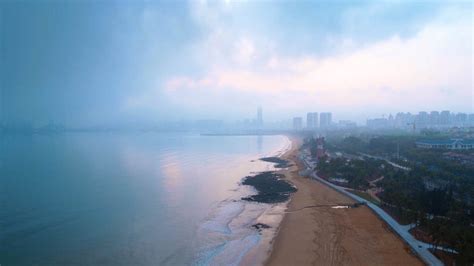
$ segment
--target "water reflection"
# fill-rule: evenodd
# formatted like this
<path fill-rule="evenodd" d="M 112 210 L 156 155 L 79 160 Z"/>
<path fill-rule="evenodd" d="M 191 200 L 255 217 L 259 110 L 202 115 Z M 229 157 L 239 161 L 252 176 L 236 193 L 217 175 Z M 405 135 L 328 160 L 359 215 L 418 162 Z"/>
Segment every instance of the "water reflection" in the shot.
<path fill-rule="evenodd" d="M 257 149 L 258 153 L 262 153 L 263 141 L 263 137 L 262 135 L 258 135 L 257 138 Z"/>
<path fill-rule="evenodd" d="M 160 158 L 159 164 L 161 171 L 163 175 L 163 183 L 167 191 L 170 191 L 180 186 L 184 181 L 183 176 L 183 172 L 181 168 L 180 162 L 177 156 L 168 156 Z"/>
<path fill-rule="evenodd" d="M 4 203 L 0 215 L 3 238 L 13 240 L 2 242 L 1 251 L 12 255 L 4 264 L 13 265 L 51 264 L 66 265 L 77 264 L 148 265 L 165 260 L 171 265 L 188 265 L 194 256 L 191 241 L 194 237 L 196 224 L 206 218 L 214 205 L 232 197 L 241 198 L 234 190 L 243 176 L 263 168 L 265 163 L 260 161 L 250 162 L 266 154 L 270 154 L 282 148 L 286 142 L 282 136 L 234 137 L 218 137 L 210 138 L 173 134 L 147 134 L 133 135 L 111 134 L 67 134 L 55 136 L 35 137 L 33 142 L 25 137 L 18 137 L 6 143 L 0 141 L 0 154 L 2 181 L 0 201 Z M 48 245 L 40 245 L 46 241 Z"/>

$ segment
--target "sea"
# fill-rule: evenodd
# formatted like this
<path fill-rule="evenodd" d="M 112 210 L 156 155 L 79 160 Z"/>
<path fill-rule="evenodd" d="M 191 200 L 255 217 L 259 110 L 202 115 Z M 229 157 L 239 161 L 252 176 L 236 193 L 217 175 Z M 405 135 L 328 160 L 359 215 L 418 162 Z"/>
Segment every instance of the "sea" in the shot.
<path fill-rule="evenodd" d="M 89 132 L 42 135 L 16 135 L 0 136 L 0 265 L 234 265 L 263 263 L 271 247 L 270 243 L 283 216 L 285 203 L 267 204 L 244 201 L 240 198 L 257 193 L 252 187 L 241 185 L 242 178 L 261 171 L 274 170 L 274 164 L 257 160 L 266 156 L 279 156 L 292 145 L 286 136 L 204 136 L 192 133 L 157 133 Z M 252 226 L 257 223 L 267 223 L 272 228 L 259 230 Z"/>

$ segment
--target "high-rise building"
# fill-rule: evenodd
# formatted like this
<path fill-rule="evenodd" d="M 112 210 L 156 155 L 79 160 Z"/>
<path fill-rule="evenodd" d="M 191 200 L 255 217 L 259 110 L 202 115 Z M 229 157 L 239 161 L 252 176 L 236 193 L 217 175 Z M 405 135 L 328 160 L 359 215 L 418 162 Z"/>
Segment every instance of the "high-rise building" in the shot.
<path fill-rule="evenodd" d="M 455 122 L 456 120 L 456 125 L 461 126 L 465 126 L 463 125 L 467 124 L 468 119 L 468 115 L 465 113 L 457 113 L 456 115 Z"/>
<path fill-rule="evenodd" d="M 318 125 L 318 113 L 316 112 L 309 112 L 311 113 L 307 113 L 307 118 L 306 123 L 307 121 L 306 125 L 308 129 L 313 129 L 317 127 Z"/>
<path fill-rule="evenodd" d="M 404 113 L 400 112 L 396 114 L 395 119 L 395 127 L 400 128 L 406 127 L 407 123 L 407 115 Z"/>
<path fill-rule="evenodd" d="M 470 125 L 474 125 L 474 113 L 472 113 L 468 115 L 468 122 Z"/>
<path fill-rule="evenodd" d="M 438 111 L 431 111 L 430 114 L 430 124 L 433 126 L 435 126 L 439 124 L 439 120 L 440 116 Z"/>
<path fill-rule="evenodd" d="M 257 112 L 257 127 L 259 127 L 259 128 L 263 126 L 263 112 L 261 107 L 258 107 Z"/>
<path fill-rule="evenodd" d="M 294 117 L 293 120 L 293 129 L 296 130 L 301 130 L 303 125 L 303 121 L 302 117 Z"/>
<path fill-rule="evenodd" d="M 422 111 L 418 114 L 416 123 L 418 127 L 426 127 L 428 124 L 430 119 L 428 113 L 424 111 Z"/>
<path fill-rule="evenodd" d="M 324 112 L 320 113 L 320 127 L 323 128 L 328 128 L 332 123 L 332 113 L 328 112 Z"/>
<path fill-rule="evenodd" d="M 450 122 L 450 111 L 446 110 L 445 110 L 441 112 L 439 118 L 439 124 L 444 125 L 448 125 Z"/>

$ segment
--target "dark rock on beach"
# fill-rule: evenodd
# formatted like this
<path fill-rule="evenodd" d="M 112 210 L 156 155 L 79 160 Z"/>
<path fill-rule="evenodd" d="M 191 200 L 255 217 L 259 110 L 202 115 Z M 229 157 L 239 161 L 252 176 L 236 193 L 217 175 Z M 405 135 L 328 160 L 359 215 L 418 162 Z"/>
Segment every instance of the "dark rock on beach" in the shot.
<path fill-rule="evenodd" d="M 297 189 L 286 181 L 281 179 L 283 175 L 272 172 L 263 172 L 253 176 L 247 176 L 242 183 L 244 185 L 249 185 L 254 187 L 258 192 L 258 194 L 247 197 L 242 198 L 242 200 L 259 202 L 262 203 L 278 203 L 287 201 L 291 193 L 295 192 Z"/>
<path fill-rule="evenodd" d="M 265 229 L 272 228 L 269 225 L 262 223 L 258 223 L 251 226 L 259 231 L 263 230 L 261 229 Z"/>
<path fill-rule="evenodd" d="M 291 166 L 293 165 L 289 163 L 289 161 L 282 159 L 278 157 L 263 157 L 265 158 L 260 158 L 260 160 L 267 162 L 275 163 L 275 167 L 278 168 L 286 168 Z"/>

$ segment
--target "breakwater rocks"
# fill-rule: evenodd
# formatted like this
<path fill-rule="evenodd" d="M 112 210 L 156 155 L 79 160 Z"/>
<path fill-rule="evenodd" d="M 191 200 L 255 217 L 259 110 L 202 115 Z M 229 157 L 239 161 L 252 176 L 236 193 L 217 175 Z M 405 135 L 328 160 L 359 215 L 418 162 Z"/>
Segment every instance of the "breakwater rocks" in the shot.
<path fill-rule="evenodd" d="M 244 185 L 249 185 L 254 187 L 258 192 L 258 194 L 247 197 L 242 198 L 242 200 L 259 202 L 262 203 L 277 203 L 284 202 L 288 200 L 290 195 L 297 190 L 295 187 L 286 181 L 280 178 L 284 176 L 270 171 L 260 173 L 254 176 L 249 176 L 245 177 L 242 183 Z"/>
<path fill-rule="evenodd" d="M 283 159 L 282 159 L 279 157 L 264 157 L 259 159 L 262 161 L 269 162 L 270 162 L 275 164 L 275 168 L 287 168 L 293 165 L 288 161 Z"/>

